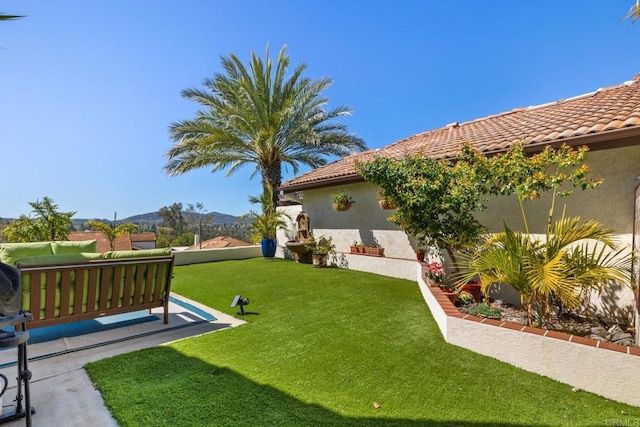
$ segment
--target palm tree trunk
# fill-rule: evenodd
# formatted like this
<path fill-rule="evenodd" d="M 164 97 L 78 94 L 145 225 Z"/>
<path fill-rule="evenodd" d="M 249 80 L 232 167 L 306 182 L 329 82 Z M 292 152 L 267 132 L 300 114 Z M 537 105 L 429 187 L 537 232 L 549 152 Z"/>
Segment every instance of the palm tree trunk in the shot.
<path fill-rule="evenodd" d="M 279 198 L 279 188 L 281 184 L 282 179 L 281 172 L 281 164 L 278 162 L 267 165 L 265 165 L 262 170 L 262 183 L 265 194 L 268 188 L 272 189 L 271 193 L 272 195 L 272 206 L 274 209 L 278 206 Z"/>

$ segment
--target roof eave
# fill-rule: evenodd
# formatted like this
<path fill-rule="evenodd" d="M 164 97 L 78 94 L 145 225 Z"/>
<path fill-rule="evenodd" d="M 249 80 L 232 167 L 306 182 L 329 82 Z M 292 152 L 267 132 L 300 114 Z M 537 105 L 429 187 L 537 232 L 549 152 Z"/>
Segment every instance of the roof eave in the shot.
<path fill-rule="evenodd" d="M 285 193 L 289 193 L 297 191 L 315 189 L 329 187 L 341 184 L 349 184 L 363 182 L 364 180 L 361 176 L 354 172 L 355 173 L 325 179 L 295 184 L 284 184 L 279 188 Z"/>
<path fill-rule="evenodd" d="M 563 145 L 574 146 L 588 146 L 592 151 L 614 148 L 619 148 L 627 146 L 640 145 L 640 126 L 635 126 L 624 128 L 590 134 L 564 138 L 551 141 L 546 141 L 525 145 L 525 152 L 532 153 L 541 151 L 547 146 L 551 146 L 557 148 Z M 324 188 L 342 184 L 351 184 L 365 181 L 361 176 L 354 172 L 349 174 L 306 182 L 290 184 L 286 183 L 279 188 L 285 193 L 306 190 Z M 481 152 L 485 155 L 496 155 L 507 151 L 508 147 L 503 149 Z"/>

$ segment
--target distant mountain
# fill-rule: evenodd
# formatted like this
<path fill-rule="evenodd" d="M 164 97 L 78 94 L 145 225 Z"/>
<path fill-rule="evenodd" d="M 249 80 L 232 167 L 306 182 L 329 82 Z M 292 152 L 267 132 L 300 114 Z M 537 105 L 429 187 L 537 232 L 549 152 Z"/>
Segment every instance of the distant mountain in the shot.
<path fill-rule="evenodd" d="M 157 212 L 150 212 L 148 213 L 140 214 L 117 220 L 118 224 L 130 222 L 136 224 L 152 225 L 160 223 L 163 220 Z M 236 224 L 239 217 L 222 213 L 214 212 L 204 214 L 184 212 L 184 217 L 189 218 L 192 216 L 200 216 L 204 217 L 210 215 L 212 216 L 211 224 Z M 101 219 L 91 218 L 89 219 L 73 218 L 72 221 L 75 227 L 79 228 L 86 222 L 90 220 L 97 220 L 110 224 L 114 221 L 111 219 Z"/>
<path fill-rule="evenodd" d="M 218 224 L 228 224 L 237 223 L 238 217 L 222 213 L 214 212 L 204 214 L 183 212 L 183 213 L 186 218 L 195 217 L 206 217 L 211 216 L 212 218 L 211 222 Z M 151 213 L 140 214 L 129 217 L 117 222 L 130 222 L 135 223 L 139 222 L 146 223 L 157 223 L 163 220 L 157 212 L 149 212 Z"/>

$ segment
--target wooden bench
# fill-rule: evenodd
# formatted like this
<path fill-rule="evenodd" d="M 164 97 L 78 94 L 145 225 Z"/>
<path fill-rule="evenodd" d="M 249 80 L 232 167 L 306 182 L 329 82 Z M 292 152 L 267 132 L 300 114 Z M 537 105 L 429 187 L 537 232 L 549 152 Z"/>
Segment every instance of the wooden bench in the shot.
<path fill-rule="evenodd" d="M 168 324 L 168 306 L 174 259 L 173 255 L 151 257 L 96 260 L 64 264 L 15 265 L 21 271 L 22 293 L 22 308 L 33 313 L 33 319 L 28 325 L 29 329 L 101 317 L 116 314 L 160 307 L 164 308 L 164 323 Z"/>

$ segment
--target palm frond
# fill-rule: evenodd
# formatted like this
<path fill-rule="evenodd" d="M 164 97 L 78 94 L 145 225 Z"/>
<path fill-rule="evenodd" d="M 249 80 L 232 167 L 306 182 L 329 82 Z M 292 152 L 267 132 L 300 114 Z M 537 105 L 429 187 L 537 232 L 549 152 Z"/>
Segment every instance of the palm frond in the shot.
<path fill-rule="evenodd" d="M 640 20 L 640 0 L 636 0 L 636 3 L 633 5 L 631 7 L 627 13 L 621 20 L 622 21 L 627 19 L 631 19 L 631 21 L 634 25 L 639 18 Z"/>

